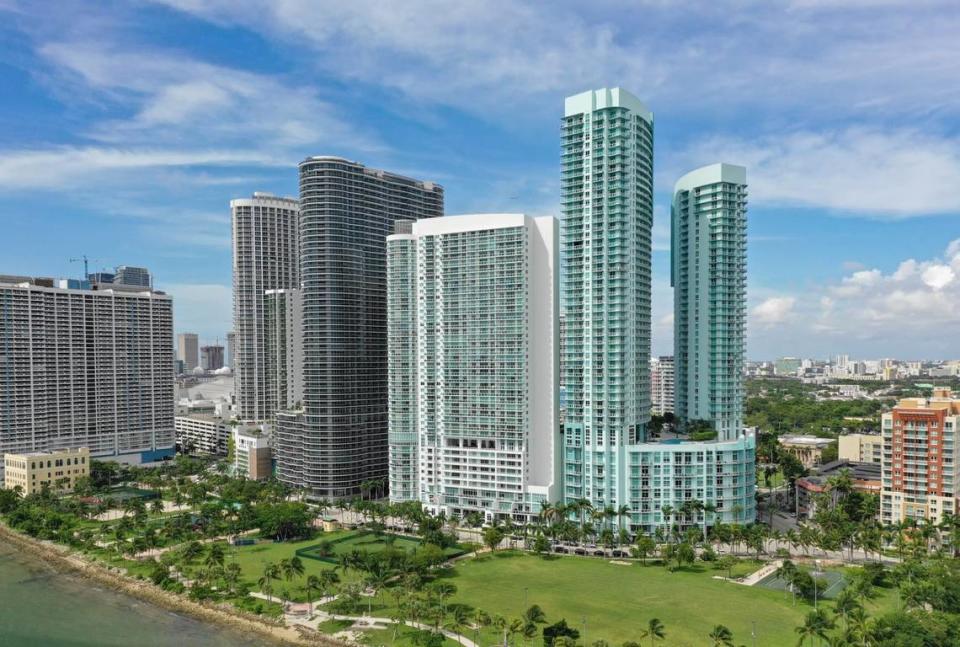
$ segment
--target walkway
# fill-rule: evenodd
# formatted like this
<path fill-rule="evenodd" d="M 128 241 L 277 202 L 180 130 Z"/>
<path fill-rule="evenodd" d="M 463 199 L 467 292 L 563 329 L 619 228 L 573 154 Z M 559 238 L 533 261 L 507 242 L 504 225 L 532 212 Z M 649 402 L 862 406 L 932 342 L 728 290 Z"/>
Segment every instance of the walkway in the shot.
<path fill-rule="evenodd" d="M 329 613 L 319 607 L 336 600 L 338 596 L 327 596 L 312 603 L 313 611 L 313 617 L 308 618 L 298 615 L 285 614 L 284 619 L 287 624 L 292 626 L 301 625 L 317 631 L 320 623 L 330 620 L 352 621 L 354 625 L 350 628 L 356 630 L 385 628 L 397 623 L 392 619 L 367 615 L 355 616 Z M 477 643 L 458 633 L 444 629 L 440 629 L 441 633 L 449 639 L 456 641 L 464 647 L 480 647 Z M 283 605 L 286 601 L 281 598 L 264 594 L 260 592 L 249 592 L 249 596 Z M 425 624 L 412 621 L 404 621 L 405 625 L 413 628 L 430 631 L 434 631 L 435 627 Z"/>
<path fill-rule="evenodd" d="M 753 586 L 778 570 L 783 564 L 783 560 L 777 560 L 769 564 L 768 564 L 756 571 L 738 581 L 738 583 L 749 586 Z"/>

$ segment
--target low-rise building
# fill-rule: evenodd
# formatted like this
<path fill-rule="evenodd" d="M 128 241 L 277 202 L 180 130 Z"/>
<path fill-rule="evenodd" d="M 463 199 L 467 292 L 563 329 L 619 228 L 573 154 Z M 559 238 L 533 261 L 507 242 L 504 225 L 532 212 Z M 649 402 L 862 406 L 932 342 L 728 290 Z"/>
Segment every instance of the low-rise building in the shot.
<path fill-rule="evenodd" d="M 873 462 L 859 462 L 840 459 L 820 466 L 810 475 L 797 479 L 795 486 L 796 490 L 796 514 L 798 518 L 812 518 L 816 512 L 816 496 L 828 491 L 831 478 L 840 475 L 846 471 L 851 478 L 853 490 L 864 493 L 880 495 L 881 491 L 881 465 Z"/>
<path fill-rule="evenodd" d="M 192 414 L 175 417 L 176 442 L 180 452 L 188 454 L 196 452 L 208 454 L 226 454 L 230 432 L 228 424 L 218 416 L 206 414 Z"/>
<path fill-rule="evenodd" d="M 673 440 L 624 446 L 624 463 L 627 467 L 629 476 L 626 480 L 631 530 L 652 533 L 664 525 L 693 526 L 712 526 L 718 523 L 746 525 L 756 520 L 755 488 L 756 484 L 756 436 L 746 431 L 734 440 L 695 442 Z M 683 512 L 684 506 L 693 502 L 708 503 L 716 508 L 711 513 L 700 508 Z M 662 513 L 667 505 L 674 511 L 669 518 Z M 578 475 L 568 474 L 568 479 L 577 479 Z"/>
<path fill-rule="evenodd" d="M 879 434 L 847 434 L 839 437 L 838 454 L 838 459 L 854 462 L 863 462 L 881 464 L 883 455 L 883 436 Z"/>
<path fill-rule="evenodd" d="M 235 471 L 238 477 L 244 477 L 254 480 L 268 480 L 273 474 L 273 452 L 268 434 L 258 429 L 236 428 L 233 432 L 233 454 Z"/>
<path fill-rule="evenodd" d="M 882 472 L 881 519 L 886 523 L 899 523 L 908 519 L 922 519 L 938 524 L 946 513 L 957 514 L 958 479 L 955 471 L 960 463 L 960 446 L 957 442 L 957 432 L 960 427 L 960 399 L 954 397 L 949 388 L 935 388 L 931 398 L 909 398 L 901 400 L 893 409 L 882 416 L 882 433 L 884 445 Z"/>
<path fill-rule="evenodd" d="M 824 449 L 834 442 L 832 439 L 806 435 L 787 435 L 779 437 L 779 442 L 782 448 L 795 456 L 807 469 L 822 464 L 822 454 Z"/>
<path fill-rule="evenodd" d="M 47 484 L 54 492 L 63 493 L 72 491 L 78 478 L 89 476 L 90 466 L 90 453 L 88 448 L 79 448 L 46 452 L 6 453 L 4 457 L 4 488 L 9 489 L 20 488 L 21 495 L 26 496 L 40 491 Z"/>

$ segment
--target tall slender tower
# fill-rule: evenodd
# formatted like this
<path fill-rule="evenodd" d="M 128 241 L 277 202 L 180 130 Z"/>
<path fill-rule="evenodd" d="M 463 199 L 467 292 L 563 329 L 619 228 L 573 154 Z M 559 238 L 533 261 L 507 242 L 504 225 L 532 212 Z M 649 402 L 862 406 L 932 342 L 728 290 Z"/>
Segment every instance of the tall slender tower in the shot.
<path fill-rule="evenodd" d="M 710 421 L 720 440 L 735 440 L 743 430 L 743 368 L 745 343 L 746 279 L 746 168 L 729 164 L 714 164 L 689 172 L 676 183 L 672 207 L 671 282 L 674 288 L 675 366 L 676 415 L 683 421 L 701 420 Z"/>
<path fill-rule="evenodd" d="M 252 198 L 231 200 L 233 243 L 233 273 L 235 352 L 234 365 L 238 415 L 244 421 L 269 421 L 276 413 L 276 402 L 270 391 L 271 357 L 266 346 L 267 314 L 264 303 L 267 290 L 294 289 L 299 287 L 299 205 L 297 199 L 276 197 L 271 194 L 256 192 Z"/>
<path fill-rule="evenodd" d="M 363 493 L 373 483 L 377 483 L 374 496 L 386 492 L 388 433 L 386 285 L 386 236 L 392 233 L 395 221 L 436 217 L 443 214 L 443 191 L 440 186 L 375 169 L 339 157 L 310 157 L 300 163 L 301 247 L 301 269 L 303 309 L 304 385 L 303 410 L 278 415 L 278 476 L 284 482 L 322 497 L 346 497 Z"/>
<path fill-rule="evenodd" d="M 568 501 L 586 499 L 594 506 L 618 506 L 626 503 L 623 451 L 624 446 L 643 441 L 650 416 L 649 359 L 650 355 L 651 237 L 653 214 L 653 115 L 640 100 L 619 87 L 585 92 L 566 98 L 562 129 L 562 247 L 565 258 L 564 281 L 564 380 L 567 406 L 564 429 L 566 451 L 564 495 Z"/>

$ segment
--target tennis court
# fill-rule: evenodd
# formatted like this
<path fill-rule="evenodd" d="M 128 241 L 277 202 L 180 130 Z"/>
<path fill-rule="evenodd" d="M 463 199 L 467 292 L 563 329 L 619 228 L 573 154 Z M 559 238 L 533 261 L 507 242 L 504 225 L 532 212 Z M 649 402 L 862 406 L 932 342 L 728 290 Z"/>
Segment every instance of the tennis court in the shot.
<path fill-rule="evenodd" d="M 818 597 L 822 599 L 832 599 L 844 588 L 845 584 L 844 576 L 842 572 L 834 571 L 811 572 L 811 574 L 816 580 L 824 580 L 828 583 L 825 590 L 818 590 Z M 779 591 L 787 590 L 787 586 L 786 582 L 774 573 L 764 578 L 755 585 Z"/>

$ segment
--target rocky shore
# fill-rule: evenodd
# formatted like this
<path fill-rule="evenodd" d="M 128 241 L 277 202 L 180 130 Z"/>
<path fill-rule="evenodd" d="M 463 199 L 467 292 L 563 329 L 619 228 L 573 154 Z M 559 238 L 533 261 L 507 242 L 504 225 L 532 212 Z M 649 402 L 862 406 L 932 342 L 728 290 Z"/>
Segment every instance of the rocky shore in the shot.
<path fill-rule="evenodd" d="M 221 626 L 236 632 L 261 636 L 272 645 L 341 647 L 346 644 L 321 633 L 308 634 L 295 628 L 286 626 L 283 622 L 244 612 L 229 605 L 194 601 L 181 595 L 164 590 L 147 581 L 135 579 L 116 569 L 110 568 L 64 546 L 47 541 L 38 540 L 22 534 L 0 522 L 0 540 L 44 561 L 68 568 L 73 573 L 92 580 L 105 587 L 131 596 L 174 612 L 186 615 L 201 621 Z"/>

